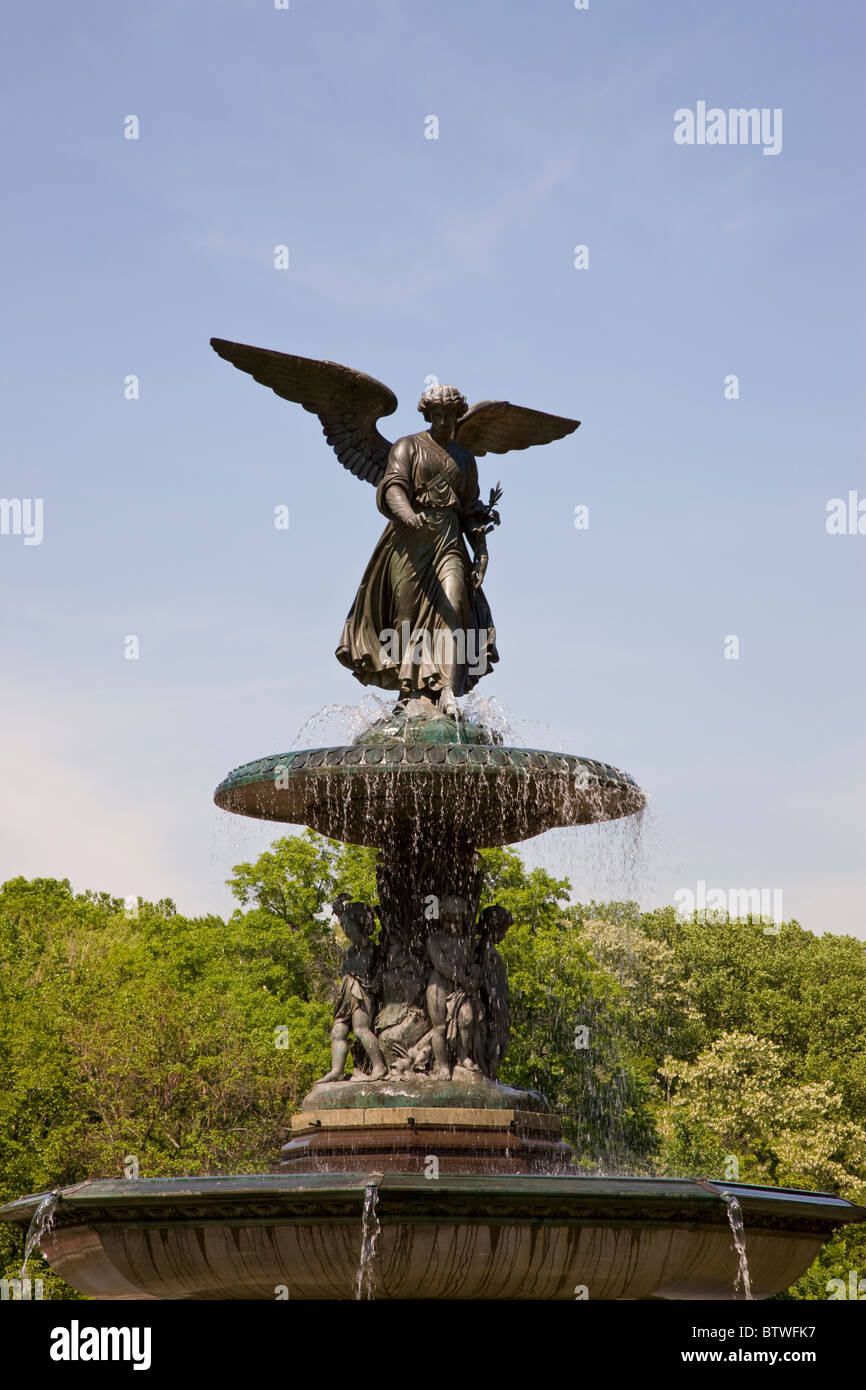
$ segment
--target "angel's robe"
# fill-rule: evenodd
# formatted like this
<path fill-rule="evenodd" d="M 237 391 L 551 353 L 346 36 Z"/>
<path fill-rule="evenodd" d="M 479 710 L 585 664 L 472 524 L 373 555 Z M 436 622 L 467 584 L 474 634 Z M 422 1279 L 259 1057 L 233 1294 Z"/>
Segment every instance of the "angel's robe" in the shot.
<path fill-rule="evenodd" d="M 395 690 L 408 681 L 413 689 L 435 693 L 450 684 L 457 696 L 467 693 L 498 659 L 492 615 L 482 589 L 474 586 L 472 566 L 464 539 L 467 535 L 476 553 L 484 547 L 485 510 L 480 502 L 476 459 L 454 440 L 445 449 L 424 432 L 399 439 L 390 449 L 386 470 L 377 490 L 377 506 L 389 520 L 368 565 L 348 615 L 336 654 L 362 684 Z M 388 490 L 397 486 L 414 512 L 427 512 L 432 522 L 417 529 L 399 520 L 387 500 Z"/>

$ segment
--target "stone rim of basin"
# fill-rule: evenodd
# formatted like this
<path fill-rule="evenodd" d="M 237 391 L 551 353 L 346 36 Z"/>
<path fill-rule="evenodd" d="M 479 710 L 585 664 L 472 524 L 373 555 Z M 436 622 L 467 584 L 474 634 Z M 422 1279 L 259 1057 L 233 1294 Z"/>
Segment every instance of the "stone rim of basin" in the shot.
<path fill-rule="evenodd" d="M 465 1206 L 474 1200 L 526 1209 L 526 1216 L 545 1207 L 549 1218 L 585 1220 L 588 1212 L 618 1223 L 635 1221 L 637 1208 L 643 1207 L 644 1219 L 675 1222 L 696 1219 L 726 1225 L 725 1193 L 737 1195 L 749 1228 L 826 1231 L 829 1226 L 866 1222 L 866 1208 L 830 1193 L 701 1179 L 621 1176 L 571 1175 L 446 1175 L 433 1184 L 418 1174 L 385 1173 L 376 1182 L 386 1203 L 392 1199 L 395 1212 L 405 1201 L 415 1207 L 419 1199 L 433 1199 L 445 1220 L 466 1215 Z M 369 1172 L 212 1175 L 140 1179 L 91 1179 L 54 1191 L 57 1199 L 53 1229 L 97 1221 L 182 1219 L 185 1207 L 191 1219 L 199 1219 L 204 1208 L 212 1219 L 221 1213 L 228 1219 L 253 1213 L 258 1205 L 312 1206 L 318 1200 L 355 1202 L 370 1183 Z M 0 1220 L 26 1226 L 49 1191 L 22 1196 L 0 1207 Z"/>

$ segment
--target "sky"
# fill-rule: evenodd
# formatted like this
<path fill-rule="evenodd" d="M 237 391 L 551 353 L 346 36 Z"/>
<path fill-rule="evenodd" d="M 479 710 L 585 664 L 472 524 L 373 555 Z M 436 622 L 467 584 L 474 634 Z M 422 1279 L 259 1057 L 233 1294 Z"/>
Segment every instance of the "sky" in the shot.
<path fill-rule="evenodd" d="M 389 384 L 401 405 L 382 426 L 392 439 L 420 428 L 415 405 L 429 375 L 457 384 L 469 399 L 501 398 L 582 420 L 578 433 L 542 449 L 479 460 L 482 493 L 499 479 L 504 489 L 486 582 L 502 661 L 477 692 L 502 706 L 521 742 L 597 758 L 628 770 L 649 794 L 650 809 L 637 839 L 626 826 L 557 832 L 523 846 L 530 861 L 569 875 L 576 897 L 633 897 L 648 907 L 706 888 L 779 890 L 784 914 L 813 930 L 866 934 L 864 660 L 863 233 L 862 93 L 866 19 L 860 0 L 736 0 L 717 6 L 686 0 L 559 0 L 429 4 L 410 0 L 160 0 L 75 7 L 53 1 L 6 12 L 1 97 L 3 160 L 2 498 L 41 503 L 41 534 L 0 511 L 0 619 L 2 623 L 0 877 L 68 877 L 75 888 L 174 901 L 184 914 L 229 911 L 225 877 L 286 830 L 215 809 L 212 789 L 233 766 L 292 747 L 318 710 L 359 704 L 366 693 L 332 654 L 381 524 L 372 489 L 340 469 L 314 417 L 260 387 L 211 352 L 210 336 L 346 363 Z M 766 110 L 776 143 L 678 143 L 674 133 L 699 108 Z M 853 527 L 834 535 L 833 500 L 850 497 Z M 289 530 L 274 527 L 277 506 L 289 507 Z"/>

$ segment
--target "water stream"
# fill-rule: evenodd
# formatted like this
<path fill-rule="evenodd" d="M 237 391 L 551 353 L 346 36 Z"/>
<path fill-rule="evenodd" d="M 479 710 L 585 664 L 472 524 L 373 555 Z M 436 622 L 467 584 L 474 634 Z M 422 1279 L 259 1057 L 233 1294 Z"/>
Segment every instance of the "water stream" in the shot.
<path fill-rule="evenodd" d="M 734 1286 L 735 1295 L 742 1288 L 744 1300 L 753 1300 L 746 1250 L 743 1217 L 739 1201 L 735 1195 L 724 1190 L 721 1195 L 726 1205 L 728 1218 L 739 1263 L 738 1273 Z"/>
<path fill-rule="evenodd" d="M 377 1210 L 379 1184 L 382 1175 L 375 1175 L 374 1180 L 366 1184 L 364 1198 L 361 1251 L 355 1289 L 355 1300 L 371 1300 L 375 1298 L 375 1272 L 376 1244 L 381 1231 Z"/>
<path fill-rule="evenodd" d="M 30 1257 L 39 1247 L 41 1240 L 53 1227 L 55 1210 L 61 1195 L 56 1191 L 48 1194 L 39 1204 L 34 1214 L 27 1232 L 23 1262 L 19 1277 L 23 1285 L 26 1275 L 27 1264 Z"/>

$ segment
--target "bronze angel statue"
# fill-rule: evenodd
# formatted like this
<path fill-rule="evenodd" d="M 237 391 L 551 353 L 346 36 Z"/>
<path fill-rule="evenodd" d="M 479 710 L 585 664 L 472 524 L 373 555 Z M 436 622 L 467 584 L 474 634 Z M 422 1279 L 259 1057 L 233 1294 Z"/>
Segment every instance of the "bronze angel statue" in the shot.
<path fill-rule="evenodd" d="M 498 659 L 493 620 L 482 586 L 487 567 L 487 533 L 500 522 L 496 506 L 501 494 L 498 483 L 486 503 L 481 500 L 476 457 L 552 442 L 573 432 L 580 422 L 513 405 L 507 401 L 482 401 L 471 406 L 454 386 L 437 384 L 424 391 L 418 406 L 428 428 L 390 444 L 377 429 L 377 420 L 396 411 L 398 401 L 388 386 L 360 372 L 332 362 L 309 359 L 214 338 L 211 346 L 222 357 L 282 397 L 317 415 L 342 467 L 376 487 L 377 507 L 388 519 L 348 614 L 336 655 L 361 683 L 399 692 L 398 703 L 411 711 L 434 707 L 439 714 L 457 717 L 456 697 L 467 693 Z"/>

